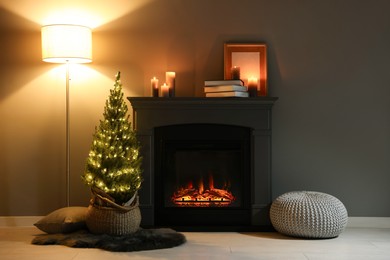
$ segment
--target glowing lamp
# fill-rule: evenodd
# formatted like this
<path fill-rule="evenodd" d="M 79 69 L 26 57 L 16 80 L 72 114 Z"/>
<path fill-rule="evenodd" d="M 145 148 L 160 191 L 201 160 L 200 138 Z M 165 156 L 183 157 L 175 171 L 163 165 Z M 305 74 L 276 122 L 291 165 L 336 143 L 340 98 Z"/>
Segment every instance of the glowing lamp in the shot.
<path fill-rule="evenodd" d="M 57 63 L 88 63 L 92 61 L 92 33 L 90 28 L 84 26 L 74 25 L 64 25 L 60 24 L 58 25 L 49 25 L 42 27 L 41 31 L 42 41 L 42 60 L 46 62 Z"/>

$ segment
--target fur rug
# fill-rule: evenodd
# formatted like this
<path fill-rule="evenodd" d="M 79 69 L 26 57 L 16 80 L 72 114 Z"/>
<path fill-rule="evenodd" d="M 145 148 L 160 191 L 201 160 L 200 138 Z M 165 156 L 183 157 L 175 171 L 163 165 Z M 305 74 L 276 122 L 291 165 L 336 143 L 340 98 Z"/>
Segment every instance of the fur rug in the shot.
<path fill-rule="evenodd" d="M 108 251 L 121 252 L 126 252 L 158 249 L 176 247 L 186 242 L 186 239 L 184 235 L 168 228 L 161 228 L 159 229 L 141 229 L 130 235 L 116 236 L 112 236 L 104 234 L 98 235 L 92 234 L 85 230 L 78 231 L 73 233 L 63 234 L 44 234 L 38 235 L 32 240 L 32 244 L 39 245 L 64 245 L 69 247 L 82 248 L 100 248 Z"/>

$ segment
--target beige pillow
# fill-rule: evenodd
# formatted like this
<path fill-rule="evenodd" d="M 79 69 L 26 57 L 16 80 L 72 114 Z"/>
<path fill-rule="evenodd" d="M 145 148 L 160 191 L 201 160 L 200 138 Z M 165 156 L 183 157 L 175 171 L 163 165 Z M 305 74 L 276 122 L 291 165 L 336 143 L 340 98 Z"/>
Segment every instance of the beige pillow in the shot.
<path fill-rule="evenodd" d="M 87 207 L 65 207 L 54 211 L 43 218 L 34 224 L 38 228 L 43 231 L 50 234 L 55 233 L 68 233 L 76 231 L 82 229 L 86 228 L 85 219 L 86 219 Z"/>

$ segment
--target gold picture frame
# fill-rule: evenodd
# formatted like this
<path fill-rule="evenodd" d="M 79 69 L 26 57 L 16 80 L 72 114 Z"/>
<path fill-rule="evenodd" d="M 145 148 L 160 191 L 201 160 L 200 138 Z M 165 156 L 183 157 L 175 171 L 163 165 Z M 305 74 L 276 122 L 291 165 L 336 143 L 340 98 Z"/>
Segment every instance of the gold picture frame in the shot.
<path fill-rule="evenodd" d="M 240 78 L 244 83 L 245 86 L 248 86 L 248 78 L 256 78 L 258 83 L 257 86 L 257 96 L 268 96 L 267 75 L 267 49 L 266 44 L 258 43 L 224 43 L 224 78 L 227 80 L 232 79 L 232 74 L 237 74 L 234 71 L 234 67 L 239 68 L 239 72 Z"/>

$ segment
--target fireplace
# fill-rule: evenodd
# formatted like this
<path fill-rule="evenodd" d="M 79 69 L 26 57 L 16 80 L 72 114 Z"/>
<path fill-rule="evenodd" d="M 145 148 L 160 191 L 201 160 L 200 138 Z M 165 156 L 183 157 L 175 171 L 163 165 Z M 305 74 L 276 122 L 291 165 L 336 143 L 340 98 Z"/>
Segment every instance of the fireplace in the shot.
<path fill-rule="evenodd" d="M 156 98 L 128 97 L 133 109 L 134 126 L 142 146 L 144 181 L 139 193 L 142 218 L 142 226 L 158 227 L 163 226 L 192 230 L 264 230 L 271 227 L 268 214 L 271 200 L 271 109 L 277 98 L 265 97 L 239 99 L 221 98 Z"/>
<path fill-rule="evenodd" d="M 214 124 L 185 124 L 156 127 L 154 131 L 155 162 L 154 166 L 155 183 L 154 187 L 155 193 L 155 225 L 160 226 L 166 225 L 171 226 L 246 226 L 250 224 L 250 129 L 246 127 Z"/>

